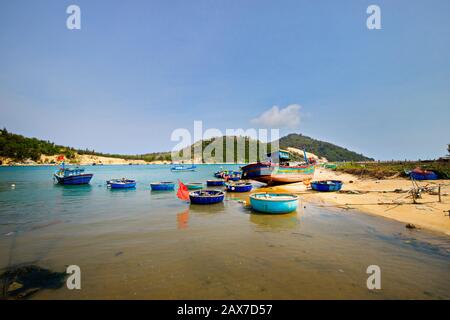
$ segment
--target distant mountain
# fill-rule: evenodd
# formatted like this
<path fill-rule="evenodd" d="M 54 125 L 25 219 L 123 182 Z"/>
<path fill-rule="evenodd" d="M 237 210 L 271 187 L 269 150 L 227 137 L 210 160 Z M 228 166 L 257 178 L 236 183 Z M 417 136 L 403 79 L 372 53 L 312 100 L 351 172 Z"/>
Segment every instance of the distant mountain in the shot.
<path fill-rule="evenodd" d="M 290 134 L 286 136 L 279 139 L 279 144 L 280 148 L 285 149 L 291 147 L 300 149 L 305 150 L 316 155 L 320 157 L 325 157 L 329 161 L 373 161 L 374 159 L 365 156 L 349 150 L 345 148 L 335 145 L 331 143 L 318 140 L 299 134 Z"/>
<path fill-rule="evenodd" d="M 27 137 L 9 132 L 5 129 L 0 130 L 0 157 L 10 158 L 16 161 L 21 161 L 29 159 L 38 161 L 41 155 L 50 155 L 64 154 L 68 160 L 73 159 L 78 155 L 90 155 L 124 159 L 129 160 L 142 160 L 150 162 L 157 160 L 171 161 L 171 152 L 161 152 L 138 155 L 128 155 L 101 153 L 86 149 L 79 149 L 58 145 L 51 142 Z M 290 134 L 278 140 L 280 148 L 285 149 L 289 147 L 305 150 L 318 156 L 327 158 L 330 161 L 368 161 L 372 159 L 327 142 L 313 139 L 309 137 L 298 134 Z M 261 157 L 264 157 L 263 151 L 270 151 L 270 145 L 267 146 L 261 142 L 248 137 L 236 136 L 226 136 L 223 140 L 223 154 L 221 158 L 217 159 L 217 162 L 227 162 L 226 160 L 232 161 L 238 163 L 245 163 L 256 159 L 249 159 L 250 154 L 256 155 L 261 149 Z M 191 157 L 196 163 L 214 163 L 217 150 L 217 138 L 214 138 L 206 140 L 200 141 L 180 151 L 180 154 L 191 150 Z M 193 159 L 195 147 L 201 148 L 204 153 L 204 159 L 198 156 Z M 228 154 L 228 160 L 226 153 L 226 147 L 234 144 L 234 148 L 227 151 L 232 153 L 232 155 Z M 294 160 L 300 160 L 298 155 L 294 155 Z M 264 158 L 259 158 L 256 160 L 264 160 Z"/>

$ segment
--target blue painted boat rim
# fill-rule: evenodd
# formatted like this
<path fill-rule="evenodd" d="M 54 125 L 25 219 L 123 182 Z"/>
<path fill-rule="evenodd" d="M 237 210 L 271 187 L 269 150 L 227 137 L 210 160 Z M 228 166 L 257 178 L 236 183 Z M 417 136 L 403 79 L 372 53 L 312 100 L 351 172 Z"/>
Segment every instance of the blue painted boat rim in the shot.
<path fill-rule="evenodd" d="M 153 182 L 151 183 L 149 184 L 151 185 L 175 185 L 175 182 Z"/>
<path fill-rule="evenodd" d="M 265 201 L 278 202 L 295 201 L 299 199 L 299 196 L 294 194 L 284 193 L 255 193 L 248 196 L 251 198 L 255 200 L 261 200 Z M 284 197 L 286 197 L 285 198 L 281 198 Z M 286 199 L 287 196 L 288 199 Z"/>
<path fill-rule="evenodd" d="M 328 185 L 333 184 L 341 184 L 344 182 L 340 180 L 319 180 L 317 181 L 312 181 L 311 184 L 324 184 Z"/>
<path fill-rule="evenodd" d="M 194 191 L 189 193 L 190 196 L 195 197 L 205 198 L 223 196 L 226 194 L 223 191 L 219 190 L 203 190 L 201 191 Z"/>

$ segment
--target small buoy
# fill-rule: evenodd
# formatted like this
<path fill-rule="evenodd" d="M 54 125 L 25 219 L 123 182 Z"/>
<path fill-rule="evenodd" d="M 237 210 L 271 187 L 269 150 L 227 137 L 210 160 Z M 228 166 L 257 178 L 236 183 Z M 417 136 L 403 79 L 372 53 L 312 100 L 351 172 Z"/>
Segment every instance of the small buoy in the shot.
<path fill-rule="evenodd" d="M 15 186 L 15 184 L 11 184 L 11 188 L 14 189 L 15 189 L 16 184 Z"/>

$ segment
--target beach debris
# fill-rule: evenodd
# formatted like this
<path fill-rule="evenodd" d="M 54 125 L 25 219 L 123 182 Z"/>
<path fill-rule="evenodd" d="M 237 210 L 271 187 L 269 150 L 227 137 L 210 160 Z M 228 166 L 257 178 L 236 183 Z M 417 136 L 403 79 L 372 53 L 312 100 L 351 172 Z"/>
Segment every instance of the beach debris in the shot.
<path fill-rule="evenodd" d="M 15 235 L 14 234 L 16 233 L 12 231 L 13 232 L 9 232 L 4 235 L 8 237 L 9 236 Z"/>
<path fill-rule="evenodd" d="M 410 223 L 409 223 L 404 226 L 408 229 L 418 229 L 414 224 Z"/>
<path fill-rule="evenodd" d="M 348 183 L 354 183 L 354 181 L 353 180 L 349 180 Z"/>
<path fill-rule="evenodd" d="M 359 194 L 362 192 L 355 190 L 341 190 L 339 191 L 338 192 L 338 193 L 349 194 Z"/>
<path fill-rule="evenodd" d="M 19 266 L 15 266 L 8 268 L 5 272 L 0 275 L 0 284 L 1 288 L 0 299 L 23 299 L 28 298 L 32 295 L 43 289 L 57 289 L 62 287 L 65 281 L 66 273 L 64 272 L 56 272 L 34 265 L 21 265 Z"/>
<path fill-rule="evenodd" d="M 123 251 L 120 251 L 116 253 L 115 254 L 116 257 L 122 255 L 123 253 Z"/>

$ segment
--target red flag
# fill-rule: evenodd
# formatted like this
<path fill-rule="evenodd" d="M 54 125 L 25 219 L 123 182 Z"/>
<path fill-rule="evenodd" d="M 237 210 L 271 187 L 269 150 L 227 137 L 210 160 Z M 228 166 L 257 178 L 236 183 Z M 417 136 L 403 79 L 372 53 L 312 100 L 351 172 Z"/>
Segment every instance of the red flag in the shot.
<path fill-rule="evenodd" d="M 189 201 L 190 200 L 189 196 L 189 192 L 187 187 L 179 180 L 178 179 L 179 185 L 179 189 L 178 187 L 177 196 L 178 198 L 185 201 Z"/>
<path fill-rule="evenodd" d="M 60 155 L 57 157 L 57 161 L 63 161 L 65 159 L 64 155 Z"/>

